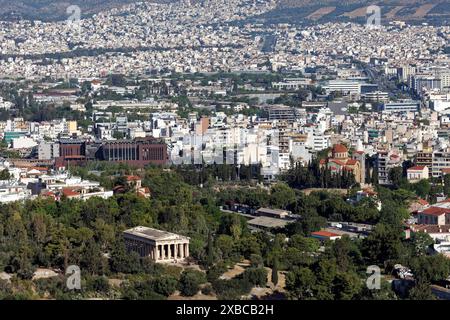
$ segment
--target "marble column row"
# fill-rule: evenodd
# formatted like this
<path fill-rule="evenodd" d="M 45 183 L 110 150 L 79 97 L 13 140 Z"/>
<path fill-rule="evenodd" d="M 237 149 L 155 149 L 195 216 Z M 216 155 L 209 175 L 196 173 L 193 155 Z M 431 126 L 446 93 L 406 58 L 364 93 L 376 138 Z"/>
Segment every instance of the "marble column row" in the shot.
<path fill-rule="evenodd" d="M 189 244 L 187 243 L 173 243 L 171 244 L 157 245 L 154 250 L 153 256 L 154 255 L 156 261 L 164 260 L 177 259 L 183 259 L 189 256 Z"/>

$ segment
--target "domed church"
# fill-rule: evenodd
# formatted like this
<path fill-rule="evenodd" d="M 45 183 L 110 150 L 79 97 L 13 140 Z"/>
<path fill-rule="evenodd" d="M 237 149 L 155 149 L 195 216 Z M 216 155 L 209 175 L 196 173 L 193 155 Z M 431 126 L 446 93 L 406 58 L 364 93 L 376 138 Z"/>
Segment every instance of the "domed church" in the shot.
<path fill-rule="evenodd" d="M 354 152 L 352 159 L 349 156 L 348 148 L 342 144 L 335 144 L 329 154 L 327 159 L 322 159 L 320 163 L 321 167 L 325 166 L 334 174 L 340 173 L 344 170 L 350 171 L 354 174 L 356 182 L 361 184 L 365 183 L 365 155 L 363 151 L 358 151 Z"/>

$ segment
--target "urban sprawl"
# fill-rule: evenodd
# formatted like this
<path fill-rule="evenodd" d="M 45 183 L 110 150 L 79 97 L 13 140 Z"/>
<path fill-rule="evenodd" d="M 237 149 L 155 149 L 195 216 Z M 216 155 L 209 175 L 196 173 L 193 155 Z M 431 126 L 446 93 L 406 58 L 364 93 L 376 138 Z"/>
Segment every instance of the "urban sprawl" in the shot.
<path fill-rule="evenodd" d="M 221 214 L 244 220 L 251 233 L 277 238 L 281 233 L 296 250 L 311 250 L 321 255 L 331 243 L 348 239 L 371 244 L 383 237 L 377 223 L 392 224 L 383 214 L 389 210 L 387 203 L 406 207 L 407 215 L 400 218 L 399 240 L 402 244 L 417 240 L 417 234 L 426 234 L 432 240 L 417 257 L 450 256 L 450 71 L 450 26 L 410 25 L 399 20 L 373 27 L 349 22 L 303 25 L 256 23 L 257 17 L 275 8 L 275 0 L 230 0 L 192 3 L 185 1 L 170 4 L 136 3 L 109 10 L 74 22 L 0 21 L 0 203 L 5 206 L 43 199 L 61 203 L 71 200 L 85 202 L 120 198 L 129 191 L 159 211 L 157 222 L 132 216 L 114 230 L 122 235 L 127 251 L 163 264 L 217 266 L 217 260 L 239 262 L 230 252 L 226 258 L 227 241 L 237 243 L 239 239 L 233 228 L 218 228 L 219 235 L 180 227 L 184 220 L 172 221 L 161 197 L 148 172 L 161 169 L 161 174 L 177 173 L 200 194 L 211 187 L 216 197 L 216 209 Z M 272 273 L 270 290 L 288 293 L 293 298 L 330 297 L 311 289 L 300 289 L 306 276 L 298 268 L 317 270 L 314 263 L 287 261 L 250 250 L 237 254 L 256 275 L 255 255 L 261 255 Z M 432 283 L 434 294 L 441 298 L 450 296 L 444 284 L 436 282 L 449 278 L 418 280 L 420 268 L 389 251 L 384 237 L 380 243 L 386 259 L 371 257 L 373 261 L 394 261 L 389 274 L 386 264 L 382 272 L 386 278 L 415 282 L 415 289 Z M 317 197 L 318 218 L 305 227 L 305 208 L 314 202 L 307 197 Z M 226 198 L 230 193 L 242 189 L 261 190 L 265 195 L 256 200 L 242 195 Z M 34 272 L 34 278 L 55 276 L 63 271 L 46 271 L 54 262 L 47 262 Z M 317 241 L 317 249 L 306 242 L 295 248 L 295 234 L 301 230 L 306 239 Z M 369 202 L 367 215 L 345 214 L 343 210 L 360 210 Z M 0 274 L 6 280 L 23 267 L 19 264 L 18 268 Z M 198 205 L 208 210 L 212 204 L 202 198 Z M 329 204 L 334 197 L 340 198 L 341 207 Z M 220 296 L 219 286 L 210 281 L 216 296 Z M 278 284 L 278 267 L 286 284 Z M 396 292 L 406 292 L 403 281 Z M 252 289 L 252 296 L 262 296 L 260 291 Z M 229 279 L 225 268 L 221 279 Z M 221 254 L 211 254 L 214 246 Z M 179 197 L 186 197 L 181 187 Z M 236 271 L 236 264 L 227 267 Z"/>

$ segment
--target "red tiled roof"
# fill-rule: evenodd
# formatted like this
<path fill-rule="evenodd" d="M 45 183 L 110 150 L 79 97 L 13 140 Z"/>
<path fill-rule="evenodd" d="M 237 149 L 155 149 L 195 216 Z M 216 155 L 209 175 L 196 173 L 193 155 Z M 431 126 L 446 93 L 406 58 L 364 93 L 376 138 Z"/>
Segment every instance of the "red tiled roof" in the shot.
<path fill-rule="evenodd" d="M 422 205 L 429 205 L 429 202 L 423 199 L 418 199 L 418 201 L 417 202 Z"/>
<path fill-rule="evenodd" d="M 333 146 L 333 152 L 337 153 L 341 153 L 348 152 L 348 151 L 347 147 L 341 144 L 337 144 Z"/>
<path fill-rule="evenodd" d="M 125 190 L 124 186 L 120 185 L 118 185 L 114 187 L 113 190 L 114 193 L 118 193 L 125 192 Z"/>
<path fill-rule="evenodd" d="M 426 166 L 416 166 L 409 168 L 408 171 L 423 171 L 425 167 Z"/>
<path fill-rule="evenodd" d="M 450 213 L 450 209 L 437 207 L 430 207 L 418 213 L 429 215 L 438 216 L 440 216 L 449 213 Z"/>
<path fill-rule="evenodd" d="M 142 179 L 138 176 L 130 175 L 128 176 L 126 176 L 127 181 L 137 181 Z"/>
<path fill-rule="evenodd" d="M 339 237 L 340 235 L 338 234 L 326 231 L 319 231 L 317 232 L 312 232 L 311 234 L 316 236 L 327 237 Z"/>
<path fill-rule="evenodd" d="M 435 233 L 450 233 L 450 225 L 412 225 L 411 227 L 411 231 L 416 232 L 422 232 L 430 234 Z"/>
<path fill-rule="evenodd" d="M 364 188 L 361 190 L 369 195 L 377 195 L 378 193 L 373 190 L 374 189 L 368 188 Z"/>
<path fill-rule="evenodd" d="M 79 196 L 80 194 L 72 189 L 66 189 L 68 188 L 62 190 L 63 194 L 67 197 Z"/>
<path fill-rule="evenodd" d="M 43 167 L 30 167 L 29 169 L 31 170 L 35 170 L 47 172 L 48 170 L 47 168 Z"/>
<path fill-rule="evenodd" d="M 48 191 L 41 194 L 42 197 L 51 197 L 55 199 L 56 199 L 56 194 L 50 191 Z"/>
<path fill-rule="evenodd" d="M 358 161 L 354 159 L 349 159 L 351 160 L 348 160 L 346 164 L 349 165 L 356 165 L 356 164 Z"/>

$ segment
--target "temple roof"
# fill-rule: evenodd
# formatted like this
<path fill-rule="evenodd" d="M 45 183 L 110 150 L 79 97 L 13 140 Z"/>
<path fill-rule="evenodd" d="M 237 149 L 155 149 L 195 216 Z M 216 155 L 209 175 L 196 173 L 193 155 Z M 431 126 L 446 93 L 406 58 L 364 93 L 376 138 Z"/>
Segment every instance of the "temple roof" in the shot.
<path fill-rule="evenodd" d="M 135 236 L 144 238 L 155 241 L 179 240 L 189 240 L 189 238 L 184 236 L 152 228 L 140 226 L 124 231 L 124 234 L 134 235 Z"/>

